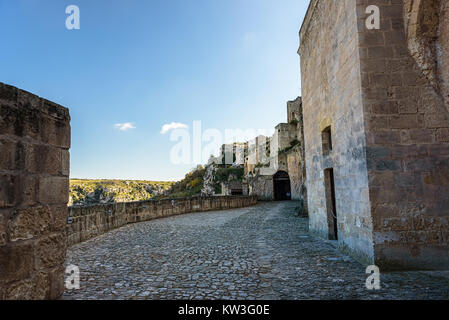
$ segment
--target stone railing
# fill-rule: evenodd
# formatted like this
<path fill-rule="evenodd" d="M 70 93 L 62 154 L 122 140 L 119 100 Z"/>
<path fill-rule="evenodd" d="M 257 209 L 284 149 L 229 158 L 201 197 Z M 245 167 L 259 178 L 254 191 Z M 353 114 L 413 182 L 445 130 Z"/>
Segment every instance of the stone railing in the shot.
<path fill-rule="evenodd" d="M 130 223 L 141 222 L 163 217 L 166 217 L 188 213 L 237 208 L 251 206 L 257 203 L 257 196 L 216 196 L 214 197 L 200 197 L 160 200 L 152 200 L 136 202 L 119 203 L 78 207 L 70 207 L 67 222 L 67 228 L 68 246 L 79 243 Z"/>

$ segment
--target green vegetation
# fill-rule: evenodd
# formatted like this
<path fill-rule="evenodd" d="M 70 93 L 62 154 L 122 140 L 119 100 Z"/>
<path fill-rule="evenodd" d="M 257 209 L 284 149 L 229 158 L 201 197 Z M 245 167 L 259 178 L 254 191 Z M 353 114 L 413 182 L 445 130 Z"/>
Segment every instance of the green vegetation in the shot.
<path fill-rule="evenodd" d="M 222 187 L 221 183 L 214 183 L 214 192 L 216 195 L 220 195 L 222 192 Z"/>
<path fill-rule="evenodd" d="M 175 182 L 164 182 L 140 180 L 99 180 L 77 179 L 71 179 L 70 182 L 69 201 L 69 205 L 85 205 L 106 203 L 123 202 L 138 201 L 151 199 L 163 195 Z"/>
<path fill-rule="evenodd" d="M 255 166 L 255 168 L 260 168 L 264 167 L 266 168 L 270 167 L 270 163 L 269 162 L 264 164 L 259 162 L 259 164 L 258 162 Z"/>
<path fill-rule="evenodd" d="M 218 168 L 215 174 L 215 178 L 214 181 L 219 182 L 228 182 L 231 176 L 231 180 L 236 180 L 241 181 L 243 178 L 244 173 L 244 169 L 239 167 L 237 168 Z"/>
<path fill-rule="evenodd" d="M 203 181 L 206 169 L 203 166 L 199 165 L 191 171 L 187 173 L 184 179 L 173 184 L 169 190 L 162 196 L 156 197 L 160 199 L 165 198 L 178 198 L 189 197 L 201 194 L 201 190 L 203 187 Z"/>
<path fill-rule="evenodd" d="M 299 140 L 295 139 L 291 141 L 290 146 L 284 149 L 279 151 L 278 153 L 279 155 L 285 153 L 286 153 L 291 150 L 298 145 L 300 145 L 301 142 Z"/>

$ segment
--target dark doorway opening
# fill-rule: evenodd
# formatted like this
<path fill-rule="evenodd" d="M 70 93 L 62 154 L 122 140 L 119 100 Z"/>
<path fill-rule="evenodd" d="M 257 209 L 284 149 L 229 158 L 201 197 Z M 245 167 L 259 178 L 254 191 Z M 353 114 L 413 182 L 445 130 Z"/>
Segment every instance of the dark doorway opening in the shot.
<path fill-rule="evenodd" d="M 243 190 L 241 189 L 231 189 L 231 195 L 243 195 Z"/>
<path fill-rule="evenodd" d="M 290 179 L 288 173 L 284 171 L 279 171 L 274 175 L 273 180 L 273 182 L 274 200 L 279 201 L 287 200 L 291 200 L 291 190 Z"/>
<path fill-rule="evenodd" d="M 337 222 L 338 222 L 337 216 L 336 205 L 335 186 L 334 179 L 334 172 L 332 168 L 326 169 L 324 173 L 325 185 L 326 205 L 327 209 L 328 231 L 328 236 L 330 240 L 338 240 L 338 226 Z"/>

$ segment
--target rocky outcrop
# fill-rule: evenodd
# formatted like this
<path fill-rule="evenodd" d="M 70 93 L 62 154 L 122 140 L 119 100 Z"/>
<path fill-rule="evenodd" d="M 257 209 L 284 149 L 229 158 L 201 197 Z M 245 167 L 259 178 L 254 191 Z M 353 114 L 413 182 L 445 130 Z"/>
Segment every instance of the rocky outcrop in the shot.
<path fill-rule="evenodd" d="M 70 193 L 69 206 L 81 206 L 99 204 L 104 204 L 118 202 L 141 201 L 164 195 L 173 184 L 172 182 L 135 181 L 121 180 L 88 180 L 72 179 L 70 182 Z"/>
<path fill-rule="evenodd" d="M 214 173 L 215 173 L 217 169 L 215 165 L 211 164 L 207 166 L 203 180 L 203 187 L 201 191 L 201 195 L 204 196 L 211 196 L 215 195 L 215 188 Z"/>

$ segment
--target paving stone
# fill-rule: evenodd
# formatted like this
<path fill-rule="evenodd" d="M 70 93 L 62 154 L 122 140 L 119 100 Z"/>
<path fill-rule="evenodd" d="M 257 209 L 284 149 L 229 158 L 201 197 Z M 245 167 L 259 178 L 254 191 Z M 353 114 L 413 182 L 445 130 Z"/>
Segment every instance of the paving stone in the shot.
<path fill-rule="evenodd" d="M 292 202 L 261 203 L 254 207 L 223 211 L 196 213 L 161 219 L 129 225 L 69 248 L 66 263 L 78 265 L 82 276 L 79 290 L 66 290 L 63 299 L 265 299 L 449 299 L 449 272 L 407 272 L 381 273 L 381 290 L 367 291 L 365 267 L 342 253 L 327 241 L 311 236 L 308 232 L 308 219 L 295 216 L 294 208 L 299 204 Z M 177 231 L 170 235 L 169 242 L 167 237 L 173 230 Z"/>

